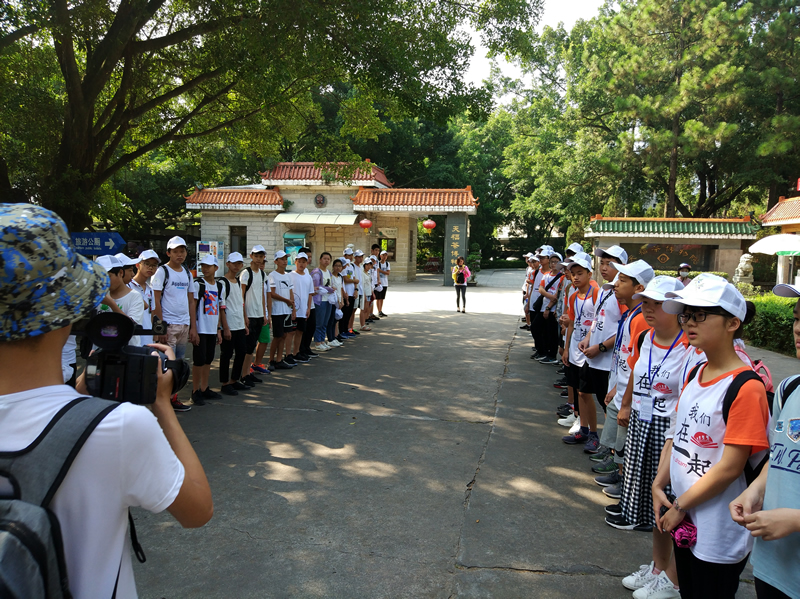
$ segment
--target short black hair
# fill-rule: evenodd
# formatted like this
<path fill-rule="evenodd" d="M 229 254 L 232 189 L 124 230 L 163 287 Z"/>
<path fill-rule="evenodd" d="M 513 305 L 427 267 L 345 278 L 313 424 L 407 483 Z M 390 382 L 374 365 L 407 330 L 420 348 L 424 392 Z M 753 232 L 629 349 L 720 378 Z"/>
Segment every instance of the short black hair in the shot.
<path fill-rule="evenodd" d="M 332 256 L 329 252 L 325 251 L 320 254 L 320 259 L 324 256 L 326 255 L 332 258 Z"/>
<path fill-rule="evenodd" d="M 333 259 L 332 266 L 338 263 L 343 266 L 343 261 L 340 259 L 338 258 L 334 260 Z"/>
<path fill-rule="evenodd" d="M 378 244 L 372 244 L 371 249 L 380 249 L 380 245 Z"/>
<path fill-rule="evenodd" d="M 310 248 L 306 247 L 303 247 L 298 251 L 303 252 L 307 254 L 310 254 L 311 251 Z"/>

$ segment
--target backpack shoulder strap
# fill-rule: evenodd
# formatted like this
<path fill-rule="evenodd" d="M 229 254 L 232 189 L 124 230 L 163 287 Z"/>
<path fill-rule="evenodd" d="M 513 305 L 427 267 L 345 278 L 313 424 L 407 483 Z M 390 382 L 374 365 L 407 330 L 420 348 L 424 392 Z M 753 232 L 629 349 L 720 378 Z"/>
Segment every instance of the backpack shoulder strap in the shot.
<path fill-rule="evenodd" d="M 230 282 L 227 278 L 223 276 L 218 279 L 218 284 L 221 282 L 225 289 L 225 297 L 226 301 L 229 298 L 230 294 L 231 287 Z"/>
<path fill-rule="evenodd" d="M 205 282 L 203 278 L 197 278 L 193 281 L 199 285 L 198 296 L 199 297 L 200 297 L 204 296 L 205 292 Z"/>
<path fill-rule="evenodd" d="M 640 355 L 641 353 L 641 349 L 644 341 L 648 333 L 650 333 L 650 329 L 645 330 L 641 332 L 641 333 L 637 339 L 637 348 Z"/>
<path fill-rule="evenodd" d="M 91 433 L 107 414 L 120 405 L 119 403 L 92 397 L 81 397 L 75 399 L 66 405 L 55 415 L 42 432 L 28 447 L 17 451 L 0 453 L 0 471 L 10 479 L 20 500 L 47 507 L 64 479 L 72 463 Z"/>
<path fill-rule="evenodd" d="M 735 376 L 728 389 L 726 392 L 723 402 L 722 413 L 724 421 L 727 424 L 729 413 L 733 403 L 737 397 L 742 386 L 747 382 L 751 380 L 756 380 L 763 384 L 763 380 L 755 371 L 747 370 Z"/>
<path fill-rule="evenodd" d="M 693 380 L 697 375 L 702 365 L 706 363 L 707 362 L 703 361 L 695 365 L 690 372 L 686 380 L 686 384 L 687 384 Z"/>
<path fill-rule="evenodd" d="M 248 281 L 246 285 L 245 293 L 245 297 L 253 285 L 253 272 L 252 268 L 248 266 L 245 270 L 248 274 Z"/>
<path fill-rule="evenodd" d="M 164 280 L 163 284 L 162 293 L 166 290 L 168 281 L 169 281 L 169 270 L 170 270 L 166 264 L 162 264 L 160 267 L 164 272 Z"/>
<path fill-rule="evenodd" d="M 779 386 L 780 392 L 775 394 L 775 402 L 776 400 L 778 410 L 782 410 L 783 407 L 786 401 L 799 386 L 800 388 L 800 375 L 795 375 L 784 380 Z"/>

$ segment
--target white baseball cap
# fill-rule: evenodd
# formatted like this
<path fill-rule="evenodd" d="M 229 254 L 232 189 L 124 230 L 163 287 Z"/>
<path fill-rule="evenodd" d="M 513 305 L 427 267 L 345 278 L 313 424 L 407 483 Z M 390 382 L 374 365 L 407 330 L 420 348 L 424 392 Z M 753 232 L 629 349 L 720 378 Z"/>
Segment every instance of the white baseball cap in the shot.
<path fill-rule="evenodd" d="M 639 284 L 646 286 L 654 278 L 655 274 L 653 269 L 645 260 L 638 260 L 630 264 L 624 264 L 612 263 L 611 265 L 620 273 L 637 280 Z"/>
<path fill-rule="evenodd" d="M 591 272 L 592 271 L 592 267 L 590 263 L 586 258 L 576 256 L 573 259 L 573 261 L 567 264 L 567 268 L 571 268 L 575 266 L 580 266 L 586 269 Z"/>
<path fill-rule="evenodd" d="M 382 255 L 387 254 L 388 256 L 388 251 L 386 250 L 382 250 L 380 253 L 380 255 Z"/>
<path fill-rule="evenodd" d="M 361 250 L 359 249 L 355 251 L 354 255 L 355 257 L 364 256 L 364 252 Z"/>
<path fill-rule="evenodd" d="M 244 258 L 240 252 L 233 252 L 227 257 L 227 262 L 233 263 L 238 262 L 243 262 Z"/>
<path fill-rule="evenodd" d="M 251 250 L 251 254 L 259 253 L 263 253 L 267 254 L 265 248 L 261 245 L 255 245 Z"/>
<path fill-rule="evenodd" d="M 617 274 L 613 280 L 611 282 L 605 283 L 602 285 L 602 289 L 607 291 L 608 290 L 613 290 L 617 281 L 618 281 L 619 274 Z"/>
<path fill-rule="evenodd" d="M 214 255 L 209 253 L 204 256 L 199 262 L 199 264 L 204 265 L 209 265 L 218 266 L 218 258 Z"/>
<path fill-rule="evenodd" d="M 664 302 L 663 307 L 664 311 L 673 314 L 681 314 L 686 306 L 702 308 L 707 307 L 719 307 L 743 321 L 747 313 L 746 303 L 741 293 L 724 278 L 708 273 L 702 273 L 696 277 L 681 291 L 667 293 L 668 300 Z"/>
<path fill-rule="evenodd" d="M 274 254 L 274 260 L 277 260 L 287 256 L 286 252 L 282 250 L 277 250 Z"/>
<path fill-rule="evenodd" d="M 668 299 L 666 294 L 670 292 L 678 292 L 684 289 L 684 285 L 675 277 L 665 276 L 661 275 L 653 278 L 647 285 L 644 291 L 635 294 L 631 297 L 635 300 L 644 298 L 648 298 L 659 302 L 663 302 Z"/>
<path fill-rule="evenodd" d="M 105 268 L 106 271 L 109 272 L 113 269 L 118 268 L 122 268 L 124 266 L 116 256 L 112 255 L 105 255 L 97 258 L 96 262 Z"/>
<path fill-rule="evenodd" d="M 563 258 L 560 253 L 556 252 L 552 252 L 551 255 L 551 259 L 554 258 L 559 262 L 563 259 Z"/>
<path fill-rule="evenodd" d="M 782 297 L 786 297 L 793 298 L 800 297 L 800 287 L 794 285 L 784 284 L 778 284 L 772 290 L 775 295 Z"/>
<path fill-rule="evenodd" d="M 154 259 L 158 260 L 159 264 L 161 263 L 158 253 L 151 249 L 147 249 L 142 252 L 139 256 L 139 262 L 145 261 L 149 259 Z"/>
<path fill-rule="evenodd" d="M 308 257 L 306 253 L 304 252 L 300 252 L 295 256 L 295 260 L 300 259 L 304 259 L 308 260 Z"/>
<path fill-rule="evenodd" d="M 599 247 L 594 249 L 594 255 L 600 257 L 612 257 L 618 259 L 623 264 L 627 264 L 628 258 L 628 254 L 623 248 L 618 245 L 615 245 L 605 249 Z"/>
<path fill-rule="evenodd" d="M 373 266 L 373 262 L 371 260 L 367 259 L 366 259 L 363 264 L 364 267 L 368 267 L 367 266 L 371 267 Z"/>
<path fill-rule="evenodd" d="M 141 257 L 138 257 L 135 259 L 129 257 L 123 253 L 119 253 L 114 256 L 122 263 L 124 267 L 136 265 L 141 261 Z"/>
<path fill-rule="evenodd" d="M 184 239 L 178 236 L 170 238 L 166 245 L 168 250 L 176 248 L 181 246 L 189 248 L 188 247 Z"/>
<path fill-rule="evenodd" d="M 537 257 L 541 258 L 542 257 L 547 257 L 549 258 L 554 252 L 551 250 L 547 248 L 543 249 L 539 252 Z"/>
<path fill-rule="evenodd" d="M 354 254 L 353 253 L 353 250 L 350 248 L 345 248 L 343 252 L 343 253 L 345 256 Z"/>
<path fill-rule="evenodd" d="M 566 251 L 570 251 L 576 254 L 584 251 L 583 247 L 580 243 L 576 242 L 571 243 L 566 249 Z"/>

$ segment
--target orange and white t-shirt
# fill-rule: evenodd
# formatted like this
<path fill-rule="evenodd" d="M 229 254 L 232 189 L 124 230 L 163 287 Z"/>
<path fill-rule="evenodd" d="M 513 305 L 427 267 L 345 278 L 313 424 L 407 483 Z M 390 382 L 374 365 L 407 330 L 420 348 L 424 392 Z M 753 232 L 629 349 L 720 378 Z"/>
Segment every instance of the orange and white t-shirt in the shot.
<path fill-rule="evenodd" d="M 639 334 L 644 336 L 640 350 L 638 336 L 633 341 L 632 350 L 627 362 L 632 370 L 633 390 L 631 409 L 639 412 L 644 408 L 646 414 L 650 414 L 669 419 L 675 412 L 679 395 L 683 386 L 684 380 L 681 376 L 681 367 L 688 348 L 688 340 L 682 331 L 672 344 L 664 346 L 655 341 L 653 329 Z M 650 406 L 644 406 L 642 402 L 650 402 Z M 644 421 L 651 420 L 645 416 Z"/>
<path fill-rule="evenodd" d="M 609 389 L 616 387 L 614 400 L 617 410 L 621 409 L 623 396 L 628 384 L 631 373 L 631 367 L 628 363 L 632 348 L 641 333 L 649 328 L 641 313 L 641 309 L 638 306 L 632 310 L 627 311 L 622 317 L 622 327 L 616 338 L 611 367 L 611 375 L 609 385 Z"/>
<path fill-rule="evenodd" d="M 568 317 L 574 324 L 572 336 L 569 342 L 569 362 L 576 366 L 582 366 L 586 360 L 586 356 L 578 348 L 579 343 L 585 338 L 591 329 L 594 318 L 595 307 L 598 295 L 598 288 L 590 285 L 586 293 L 582 294 L 578 291 L 573 295 L 570 301 L 568 311 Z"/>
<path fill-rule="evenodd" d="M 725 394 L 736 375 L 750 369 L 744 366 L 706 382 L 701 382 L 706 365 L 702 365 L 696 376 L 685 385 L 679 399 L 670 468 L 671 485 L 677 498 L 684 493 L 721 460 L 725 445 L 751 446 L 751 463 L 756 464 L 765 456 L 769 446 L 767 434 L 769 414 L 764 385 L 758 380 L 747 381 L 741 388 L 730 408 L 727 425 L 723 417 L 723 405 Z M 697 528 L 697 543 L 691 550 L 698 559 L 714 563 L 738 563 L 750 553 L 753 545 L 753 538 L 748 530 L 733 522 L 730 516 L 728 505 L 745 490 L 747 484 L 743 473 L 717 496 L 688 511 L 690 518 Z"/>

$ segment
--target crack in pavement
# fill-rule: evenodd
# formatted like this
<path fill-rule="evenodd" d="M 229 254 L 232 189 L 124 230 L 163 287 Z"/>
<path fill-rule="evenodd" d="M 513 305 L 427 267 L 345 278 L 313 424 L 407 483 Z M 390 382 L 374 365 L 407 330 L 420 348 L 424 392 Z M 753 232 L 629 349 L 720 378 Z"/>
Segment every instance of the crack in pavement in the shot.
<path fill-rule="evenodd" d="M 507 376 L 511 350 L 517 335 L 512 333 L 511 339 L 508 343 L 503 363 L 503 370 L 498 380 L 497 386 L 492 398 L 494 410 L 494 416 L 491 420 L 491 424 L 474 472 L 473 478 L 467 483 L 463 505 L 462 520 L 459 530 L 458 537 L 453 557 L 454 567 L 459 568 L 458 557 L 460 553 L 463 536 L 464 525 L 466 520 L 466 514 L 469 507 L 472 492 L 482 465 L 484 463 L 489 444 L 495 430 L 495 424 L 498 416 L 499 404 L 499 395 L 506 377 Z M 451 577 L 450 582 L 450 596 L 453 597 L 452 587 L 455 582 L 455 577 Z M 515 321 L 514 326 L 517 326 Z"/>
<path fill-rule="evenodd" d="M 615 572 L 594 564 L 584 565 L 575 565 L 568 568 L 531 568 L 504 566 L 471 566 L 457 563 L 456 568 L 463 571 L 477 571 L 481 570 L 498 571 L 519 572 L 541 574 L 561 575 L 574 576 L 601 575 L 621 578 L 629 575 L 629 572 Z"/>

